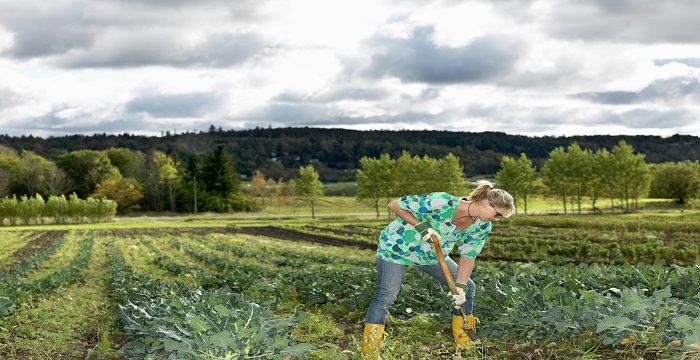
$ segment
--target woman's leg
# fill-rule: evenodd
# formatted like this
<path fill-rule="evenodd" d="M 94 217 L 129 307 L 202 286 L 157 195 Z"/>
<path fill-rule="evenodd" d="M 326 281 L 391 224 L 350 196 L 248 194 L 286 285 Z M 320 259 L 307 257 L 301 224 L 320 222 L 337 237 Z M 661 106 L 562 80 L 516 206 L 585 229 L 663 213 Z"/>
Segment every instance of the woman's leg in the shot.
<path fill-rule="evenodd" d="M 466 301 L 463 305 L 463 309 L 467 315 L 472 314 L 473 310 L 476 286 L 474 282 L 469 277 L 467 284 L 468 289 L 465 291 Z M 434 264 L 432 265 L 424 265 L 418 266 L 418 269 L 427 273 L 444 285 L 448 285 L 447 284 L 439 264 Z M 445 259 L 445 260 L 453 279 L 456 280 L 458 265 L 449 257 Z M 452 312 L 454 315 L 461 314 L 460 310 L 453 307 Z"/>
<path fill-rule="evenodd" d="M 401 286 L 402 281 L 406 271 L 407 265 L 403 265 L 392 263 L 378 257 L 377 256 L 376 261 L 377 274 L 375 292 L 370 304 L 366 315 L 365 322 L 371 324 L 384 324 L 390 307 L 395 301 Z"/>

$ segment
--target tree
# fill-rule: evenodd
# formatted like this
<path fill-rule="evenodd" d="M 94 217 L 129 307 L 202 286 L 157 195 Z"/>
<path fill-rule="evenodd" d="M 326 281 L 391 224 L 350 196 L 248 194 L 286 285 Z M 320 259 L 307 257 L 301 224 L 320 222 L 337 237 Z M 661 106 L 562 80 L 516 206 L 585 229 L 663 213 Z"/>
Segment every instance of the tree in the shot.
<path fill-rule="evenodd" d="M 309 166 L 299 168 L 299 177 L 295 179 L 294 186 L 295 195 L 302 200 L 310 204 L 312 213 L 312 218 L 315 218 L 315 201 L 323 195 L 323 186 L 319 179 L 318 174 L 312 165 L 307 165 Z"/>
<path fill-rule="evenodd" d="M 13 193 L 14 188 L 21 169 L 21 160 L 16 151 L 10 148 L 0 145 L 0 196 L 5 196 Z"/>
<path fill-rule="evenodd" d="M 221 197 L 226 197 L 239 191 L 239 181 L 232 158 L 226 151 L 223 145 L 218 145 L 208 156 L 202 170 L 202 179 L 204 189 L 208 192 Z"/>
<path fill-rule="evenodd" d="M 110 178 L 117 178 L 122 177 L 118 169 L 112 165 L 106 154 L 100 151 L 86 150 L 80 150 L 58 156 L 57 164 L 71 180 L 74 186 L 74 190 L 79 197 L 85 197 L 94 192 L 95 187 L 101 182 Z"/>
<path fill-rule="evenodd" d="M 616 173 L 617 192 L 619 199 L 627 211 L 638 207 L 638 198 L 644 195 L 648 190 L 651 178 L 649 169 L 644 160 L 644 154 L 635 154 L 632 146 L 621 140 L 611 151 L 612 156 Z"/>
<path fill-rule="evenodd" d="M 581 206 L 583 197 L 588 194 L 593 180 L 593 157 L 591 151 L 582 149 L 577 143 L 571 143 L 567 149 L 567 161 L 568 165 L 565 173 L 566 181 L 570 185 L 572 193 L 572 199 L 577 204 L 577 208 L 579 215 L 581 212 Z"/>
<path fill-rule="evenodd" d="M 527 201 L 528 195 L 532 193 L 535 185 L 536 175 L 536 171 L 531 161 L 525 153 L 521 153 L 518 160 L 505 155 L 501 160 L 501 166 L 496 175 L 496 182 L 499 187 L 505 189 L 515 196 L 516 199 L 522 199 L 524 206 L 524 211 L 527 215 Z"/>
<path fill-rule="evenodd" d="M 171 211 L 175 211 L 176 209 L 175 185 L 179 182 L 178 169 L 176 162 L 172 158 L 161 152 L 155 152 L 153 160 L 153 165 L 157 173 L 158 182 L 167 188 L 170 207 Z"/>
<path fill-rule="evenodd" d="M 542 169 L 543 181 L 551 193 L 561 197 L 564 208 L 564 213 L 567 213 L 567 198 L 571 191 L 571 185 L 567 182 L 568 160 L 567 155 L 563 147 L 557 147 L 549 153 L 549 157 L 545 162 Z"/>
<path fill-rule="evenodd" d="M 685 161 L 677 163 L 665 163 L 654 166 L 650 192 L 650 197 L 671 198 L 680 204 L 684 204 L 696 198 L 700 197 L 700 163 L 696 162 Z"/>
<path fill-rule="evenodd" d="M 178 207 L 182 210 L 197 214 L 199 206 L 199 199 L 203 190 L 201 178 L 201 167 L 202 169 L 200 158 L 195 154 L 190 154 L 187 159 L 187 162 L 182 176 L 183 180 L 178 188 Z"/>
<path fill-rule="evenodd" d="M 132 151 L 126 148 L 109 148 L 104 151 L 113 166 L 115 166 L 123 177 L 130 177 L 136 179 L 140 177 L 144 164 L 143 153 Z"/>
<path fill-rule="evenodd" d="M 610 199 L 611 211 L 614 210 L 614 203 L 618 186 L 617 181 L 618 172 L 616 169 L 615 159 L 612 154 L 606 149 L 602 149 L 595 153 L 594 170 L 597 175 L 596 180 L 594 180 L 594 187 L 600 189 L 601 196 L 603 193 Z M 593 206 L 595 207 L 595 202 Z"/>
<path fill-rule="evenodd" d="M 260 202 L 263 207 L 266 205 L 266 199 L 271 195 L 273 188 L 275 184 L 274 180 L 269 179 L 265 179 L 264 174 L 256 170 L 251 179 L 250 185 L 247 190 L 248 196 L 259 199 Z"/>
<path fill-rule="evenodd" d="M 0 168 L 0 198 L 4 198 L 5 196 L 9 195 L 10 191 L 11 177 L 10 173 L 6 170 L 2 168 Z"/>
<path fill-rule="evenodd" d="M 439 180 L 433 191 L 443 191 L 455 194 L 460 194 L 466 192 L 466 183 L 462 175 L 463 173 L 463 168 L 459 158 L 450 153 L 443 158 L 438 160 L 437 165 L 437 173 L 440 176 L 433 177 Z"/>
<path fill-rule="evenodd" d="M 140 186 L 136 180 L 132 178 L 122 178 L 118 179 L 108 179 L 98 184 L 95 191 L 91 196 L 98 199 L 103 198 L 114 200 L 117 204 L 117 211 L 122 214 L 139 208 L 138 202 L 140 201 L 143 196 Z"/>
<path fill-rule="evenodd" d="M 379 201 L 388 198 L 390 193 L 392 178 L 391 160 L 388 154 L 382 154 L 380 158 L 373 158 L 363 157 L 360 161 L 360 165 L 361 169 L 356 173 L 357 185 L 357 195 L 358 199 L 370 201 L 375 207 L 377 219 L 379 216 Z"/>
<path fill-rule="evenodd" d="M 72 186 L 71 180 L 67 176 L 64 171 L 59 168 L 54 165 L 44 169 L 45 188 L 44 191 L 47 195 L 57 195 L 64 194 L 70 190 Z"/>

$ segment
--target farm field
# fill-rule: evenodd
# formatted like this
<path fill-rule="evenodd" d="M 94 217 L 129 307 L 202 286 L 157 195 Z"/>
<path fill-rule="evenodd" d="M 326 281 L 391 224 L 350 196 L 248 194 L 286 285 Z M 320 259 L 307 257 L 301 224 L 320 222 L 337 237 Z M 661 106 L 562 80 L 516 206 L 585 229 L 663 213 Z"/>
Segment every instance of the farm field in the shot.
<path fill-rule="evenodd" d="M 374 289 L 374 252 L 377 234 L 387 221 L 368 218 L 327 218 L 318 220 L 289 218 L 271 219 L 182 219 L 6 228 L 0 230 L 0 359 L 122 359 L 126 358 L 279 359 L 284 357 L 322 359 L 358 359 L 364 314 Z M 676 213 L 650 213 L 607 216 L 517 216 L 496 225 L 473 274 L 477 287 L 475 312 L 481 321 L 479 331 L 484 341 L 480 347 L 457 351 L 448 328 L 450 301 L 447 290 L 422 273 L 409 269 L 398 300 L 392 309 L 382 350 L 383 359 L 448 359 L 459 358 L 516 359 L 657 359 L 700 359 L 700 214 L 693 212 Z"/>

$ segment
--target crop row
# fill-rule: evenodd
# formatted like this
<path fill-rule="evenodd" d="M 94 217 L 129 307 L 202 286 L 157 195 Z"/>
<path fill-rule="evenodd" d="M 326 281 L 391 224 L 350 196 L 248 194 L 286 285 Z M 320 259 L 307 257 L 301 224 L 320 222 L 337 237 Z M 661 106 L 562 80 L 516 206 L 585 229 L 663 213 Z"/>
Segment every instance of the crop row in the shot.
<path fill-rule="evenodd" d="M 620 240 L 621 237 L 632 237 L 627 233 L 617 234 L 613 232 L 597 234 L 593 231 L 587 232 L 580 229 L 545 229 L 526 227 L 519 232 L 507 226 L 505 231 L 498 227 L 490 237 L 488 243 L 481 256 L 532 261 L 545 261 L 549 260 L 579 262 L 628 263 L 651 263 L 661 260 L 669 264 L 691 265 L 700 261 L 700 233 L 683 234 L 683 240 L 662 241 L 657 236 L 640 238 L 636 241 Z M 286 227 L 291 230 L 309 234 L 318 235 L 340 240 L 357 241 L 376 244 L 380 229 L 376 229 L 374 234 L 368 235 L 346 231 L 341 232 L 334 226 L 313 225 L 300 227 Z M 676 237 L 682 236 L 676 233 Z"/>
<path fill-rule="evenodd" d="M 37 254 L 26 261 L 3 272 L 0 282 L 0 315 L 6 315 L 20 303 L 44 294 L 48 294 L 63 286 L 82 281 L 83 277 L 81 272 L 89 262 L 94 241 L 92 233 L 80 239 L 80 243 L 75 256 L 66 266 L 46 276 L 31 280 L 22 278 L 23 275 L 31 270 L 41 267 L 44 262 L 66 243 L 65 237 L 55 243 L 49 248 Z"/>
<path fill-rule="evenodd" d="M 238 359 L 243 358 L 278 359 L 288 355 L 300 356 L 312 349 L 312 345 L 295 343 L 289 336 L 289 330 L 300 318 L 296 316 L 275 318 L 271 311 L 233 292 L 227 287 L 206 290 L 200 287 L 187 287 L 168 282 L 154 280 L 134 272 L 125 261 L 113 240 L 108 247 L 110 262 L 109 268 L 112 279 L 111 293 L 120 303 L 118 317 L 128 343 L 120 351 L 130 357 L 149 357 L 153 356 L 183 359 L 216 358 Z M 149 245 L 150 250 L 156 249 Z"/>
<path fill-rule="evenodd" d="M 497 263 L 479 262 L 473 276 L 478 285 L 476 311 L 483 321 L 483 335 L 501 339 L 526 339 L 530 340 L 565 339 L 589 334 L 605 344 L 616 345 L 633 341 L 650 346 L 681 347 L 680 342 L 687 348 L 692 349 L 700 335 L 700 285 L 696 280 L 700 275 L 700 267 L 665 266 L 660 264 L 648 265 L 577 265 Z M 312 254 L 307 257 L 307 266 L 297 268 L 279 267 L 275 270 L 270 269 L 270 264 L 253 265 L 232 253 L 206 251 L 173 239 L 172 243 L 202 263 L 212 264 L 226 272 L 225 276 L 219 278 L 223 285 L 229 285 L 233 290 L 260 296 L 255 300 L 274 306 L 293 297 L 301 306 L 311 308 L 325 304 L 343 307 L 349 313 L 367 307 L 372 296 L 375 272 L 372 264 L 358 265 L 345 264 L 341 266 L 319 263 Z M 424 274 L 409 269 L 400 295 L 391 312 L 395 316 L 406 318 L 418 313 L 432 314 L 444 319 L 451 304 L 446 290 Z M 300 246 L 291 242 L 280 241 L 278 247 L 290 251 Z M 208 237 L 202 236 L 198 240 L 203 243 L 210 242 Z M 247 246 L 257 248 L 256 244 L 248 241 Z M 260 289 L 256 293 L 251 288 Z"/>
<path fill-rule="evenodd" d="M 28 232 L 0 232 L 0 268 L 2 268 L 4 264 L 14 261 L 10 256 L 17 250 L 21 248 L 27 244 L 30 240 L 36 237 L 36 233 Z"/>

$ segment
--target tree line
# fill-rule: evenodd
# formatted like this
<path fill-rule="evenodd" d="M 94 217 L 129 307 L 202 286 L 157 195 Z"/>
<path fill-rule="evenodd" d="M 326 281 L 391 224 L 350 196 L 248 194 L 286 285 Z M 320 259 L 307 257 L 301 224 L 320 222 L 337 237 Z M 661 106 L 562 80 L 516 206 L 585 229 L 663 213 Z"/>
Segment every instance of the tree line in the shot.
<path fill-rule="evenodd" d="M 500 168 L 500 160 L 503 156 L 518 157 L 520 153 L 526 153 L 536 167 L 541 167 L 551 151 L 558 147 L 565 147 L 574 142 L 591 151 L 610 149 L 623 140 L 645 155 L 648 163 L 676 162 L 686 160 L 700 160 L 700 137 L 680 135 L 665 138 L 657 136 L 614 136 L 532 137 L 492 132 L 477 133 L 441 131 L 389 131 L 385 130 L 361 131 L 342 129 L 296 128 L 262 128 L 226 131 L 212 126 L 209 131 L 176 134 L 165 131 L 160 137 L 152 136 L 94 134 L 90 136 L 74 135 L 44 139 L 31 136 L 12 137 L 0 135 L 0 143 L 20 151 L 27 150 L 55 162 L 61 155 L 79 150 L 88 149 L 103 151 L 112 148 L 125 148 L 145 155 L 157 151 L 177 159 L 186 159 L 192 154 L 205 156 L 220 144 L 225 144 L 238 172 L 249 178 L 258 170 L 269 178 L 289 180 L 297 176 L 299 167 L 313 164 L 322 181 L 353 181 L 363 157 L 376 158 L 385 153 L 396 159 L 405 150 L 414 155 L 441 158 L 451 153 L 458 158 L 466 176 L 493 174 Z"/>
<path fill-rule="evenodd" d="M 602 149 L 595 151 L 584 149 L 577 143 L 553 149 L 538 169 L 524 152 L 518 157 L 503 156 L 495 177 L 496 185 L 510 192 L 514 197 L 519 208 L 527 213 L 528 197 L 535 194 L 560 198 L 565 213 L 576 211 L 581 214 L 583 201 L 590 201 L 593 211 L 600 212 L 600 201 L 607 199 L 612 210 L 617 208 L 627 211 L 633 211 L 639 208 L 639 199 L 646 196 L 675 199 L 678 203 L 684 203 L 700 196 L 700 163 L 688 161 L 674 163 L 652 164 L 646 163 L 644 154 L 636 153 L 633 146 L 621 140 L 612 150 Z M 463 172 L 458 158 L 451 154 L 441 159 L 426 157 L 412 156 L 406 151 L 394 160 L 387 154 L 374 158 L 361 158 L 361 168 L 357 173 L 357 198 L 373 204 L 379 217 L 379 204 L 403 195 L 444 191 L 456 194 L 465 194 L 469 191 L 463 178 Z"/>
<path fill-rule="evenodd" d="M 49 198 L 46 204 L 71 194 L 67 203 L 74 199 L 109 199 L 115 201 L 117 213 L 125 213 L 135 210 L 184 212 L 191 213 L 204 212 L 256 211 L 268 206 L 287 206 L 297 199 L 309 204 L 314 218 L 316 205 L 323 192 L 319 173 L 315 165 L 299 166 L 296 177 L 289 180 L 266 177 L 262 171 L 255 171 L 246 192 L 240 190 L 240 176 L 236 170 L 235 161 L 223 144 L 203 155 L 191 154 L 183 160 L 159 151 L 144 153 L 123 148 L 109 148 L 105 150 L 78 150 L 63 154 L 53 161 L 31 151 L 19 151 L 0 146 L 0 198 L 8 204 L 15 202 L 26 208 L 33 200 Z M 515 197 L 519 208 L 527 212 L 528 197 L 534 194 L 553 196 L 560 199 L 565 212 L 581 210 L 583 201 L 590 201 L 594 210 L 598 210 L 602 201 L 607 199 L 611 207 L 630 211 L 639 207 L 638 198 L 648 196 L 674 198 L 683 203 L 696 198 L 700 189 L 700 167 L 697 162 L 688 161 L 675 163 L 647 164 L 644 154 L 636 152 L 630 144 L 621 141 L 611 149 L 589 150 L 575 143 L 553 149 L 539 167 L 524 152 L 518 157 L 502 156 L 496 175 L 496 185 L 511 192 Z M 469 190 L 461 160 L 453 154 L 437 157 L 412 155 L 406 151 L 395 157 L 387 153 L 374 157 L 360 158 L 360 168 L 356 173 L 358 198 L 373 205 L 378 217 L 380 205 L 402 195 L 442 191 L 465 195 Z M 21 217 L 20 212 L 2 216 L 9 219 Z"/>
<path fill-rule="evenodd" d="M 74 193 L 78 199 L 105 198 L 117 201 L 119 214 L 134 210 L 155 211 L 179 211 L 186 212 L 209 211 L 218 212 L 252 210 L 255 204 L 241 193 L 239 187 L 240 180 L 232 158 L 223 146 L 219 146 L 203 156 L 191 155 L 184 161 L 175 156 L 169 156 L 159 151 L 144 153 L 123 148 L 111 148 L 104 150 L 78 150 L 63 154 L 53 161 L 31 151 L 23 150 L 18 153 L 12 149 L 0 146 L 0 197 L 11 195 L 33 197 L 38 194 L 44 197 L 58 196 Z"/>

